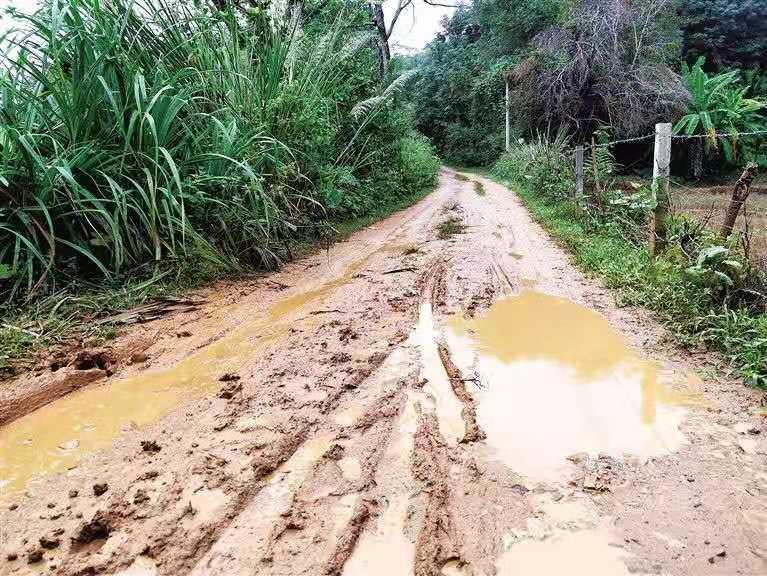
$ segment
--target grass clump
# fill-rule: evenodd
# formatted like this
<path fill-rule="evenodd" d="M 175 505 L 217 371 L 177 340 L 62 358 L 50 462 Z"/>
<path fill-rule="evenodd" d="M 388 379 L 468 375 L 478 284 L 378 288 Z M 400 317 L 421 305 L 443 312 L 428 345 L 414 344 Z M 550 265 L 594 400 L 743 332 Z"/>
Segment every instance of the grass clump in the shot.
<path fill-rule="evenodd" d="M 551 150 L 543 143 L 515 151 L 501 159 L 493 169 L 492 176 L 500 182 L 512 184 L 535 219 L 573 254 L 576 262 L 583 269 L 601 276 L 607 286 L 617 290 L 619 303 L 646 307 L 651 310 L 687 345 L 702 344 L 725 355 L 733 366 L 751 385 L 767 388 L 767 319 L 763 300 L 748 286 L 757 280 L 733 237 L 723 246 L 718 238 L 683 216 L 671 217 L 669 224 L 670 246 L 659 258 L 652 258 L 648 252 L 646 232 L 650 209 L 644 191 L 622 193 L 608 186 L 601 188 L 603 198 L 595 199 L 595 190 L 590 190 L 588 198 L 575 201 L 569 198 L 571 181 L 562 182 L 569 169 L 551 161 L 558 156 L 565 157 L 563 141 L 559 149 Z M 527 162 L 520 166 L 520 157 Z"/>
<path fill-rule="evenodd" d="M 463 233 L 465 227 L 463 224 L 461 219 L 456 217 L 451 217 L 440 223 L 437 228 L 438 236 L 439 239 L 444 240 L 451 238 L 455 235 Z"/>
<path fill-rule="evenodd" d="M 474 181 L 474 188 L 477 195 L 482 196 L 486 195 L 486 190 L 483 183 L 479 181 Z"/>

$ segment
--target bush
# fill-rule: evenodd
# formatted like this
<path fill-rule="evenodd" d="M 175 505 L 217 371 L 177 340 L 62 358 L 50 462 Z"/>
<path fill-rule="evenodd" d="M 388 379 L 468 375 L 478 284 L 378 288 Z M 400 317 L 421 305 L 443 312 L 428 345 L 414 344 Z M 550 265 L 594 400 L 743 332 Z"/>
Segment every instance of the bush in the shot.
<path fill-rule="evenodd" d="M 539 134 L 533 142 L 529 143 L 520 142 L 498 160 L 494 166 L 493 173 L 496 178 L 522 182 L 531 189 L 545 196 L 555 198 L 565 198 L 572 195 L 575 188 L 574 174 L 571 165 L 572 156 L 566 145 L 567 137 L 561 133 L 552 141 Z"/>

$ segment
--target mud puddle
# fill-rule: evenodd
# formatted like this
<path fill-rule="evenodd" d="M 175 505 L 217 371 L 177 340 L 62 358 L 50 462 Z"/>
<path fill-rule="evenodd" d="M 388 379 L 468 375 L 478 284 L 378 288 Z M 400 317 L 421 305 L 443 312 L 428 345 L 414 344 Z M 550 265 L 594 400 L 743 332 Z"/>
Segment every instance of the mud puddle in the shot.
<path fill-rule="evenodd" d="M 477 418 L 497 456 L 518 473 L 539 480 L 557 480 L 567 466 L 567 456 L 586 452 L 593 457 L 603 454 L 619 457 L 625 454 L 648 458 L 672 452 L 687 442 L 679 429 L 686 411 L 683 407 L 696 401 L 695 394 L 674 392 L 663 383 L 658 366 L 637 356 L 601 315 L 566 300 L 526 290 L 518 296 L 498 301 L 484 316 L 473 319 L 454 317 L 447 322 L 447 337 L 451 347 L 464 355 L 470 350 L 482 382 L 474 392 L 478 401 Z"/>
<path fill-rule="evenodd" d="M 157 421 L 184 400 L 192 399 L 213 391 L 220 385 L 219 378 L 227 372 L 238 372 L 257 352 L 287 333 L 291 325 L 312 303 L 319 302 L 336 289 L 350 282 L 363 268 L 376 250 L 347 265 L 340 275 L 325 281 L 315 288 L 300 292 L 277 302 L 262 316 L 238 328 L 229 335 L 197 352 L 166 370 L 148 370 L 130 378 L 115 379 L 102 386 L 84 388 L 55 401 L 5 426 L 0 432 L 0 499 L 22 490 L 33 480 L 52 473 L 60 473 L 75 466 L 84 455 L 107 447 L 122 433 Z"/>
<path fill-rule="evenodd" d="M 611 546 L 607 531 L 599 529 L 574 532 L 563 531 L 541 540 L 529 539 L 516 543 L 500 557 L 497 563 L 497 576 L 533 575 L 538 576 L 560 576 L 564 574 L 587 574 L 591 576 L 626 576 L 630 574 L 624 562 L 625 552 L 620 548 Z"/>

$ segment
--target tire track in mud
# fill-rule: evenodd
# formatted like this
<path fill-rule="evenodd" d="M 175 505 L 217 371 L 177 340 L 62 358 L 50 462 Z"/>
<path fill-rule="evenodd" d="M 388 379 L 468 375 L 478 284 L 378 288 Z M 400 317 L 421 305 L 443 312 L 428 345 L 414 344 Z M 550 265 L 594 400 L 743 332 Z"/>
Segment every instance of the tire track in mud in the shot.
<path fill-rule="evenodd" d="M 66 531 L 58 552 L 44 552 L 61 576 L 80 574 L 235 576 L 241 574 L 271 576 L 432 576 L 509 575 L 506 553 L 520 548 L 547 550 L 555 535 L 583 535 L 619 514 L 637 530 L 657 518 L 645 514 L 646 496 L 635 493 L 631 508 L 620 508 L 615 493 L 587 493 L 580 484 L 536 482 L 513 472 L 484 440 L 486 389 L 471 377 L 478 364 L 458 347 L 449 314 L 479 315 L 501 295 L 517 292 L 532 271 L 545 290 L 582 302 L 584 280 L 566 273 L 566 257 L 552 249 L 526 221 L 512 196 L 487 184 L 488 195 L 481 198 L 445 170 L 439 191 L 395 227 L 380 222 L 373 242 L 356 241 L 341 254 L 344 264 L 365 262 L 301 312 L 285 336 L 240 372 L 242 389 L 227 399 L 210 397 L 187 409 L 187 416 L 132 435 L 131 441 L 156 438 L 163 448 L 158 454 L 120 447 L 100 467 L 85 465 L 86 474 L 111 474 L 106 496 L 70 500 L 71 511 L 58 502 L 49 510 L 43 498 L 33 506 L 22 500 L 27 525 L 20 534 L 33 544 L 41 534 L 59 526 L 52 518 L 63 513 Z M 103 520 L 113 532 L 70 552 L 66 545 L 73 532 L 75 512 Z M 626 467 L 626 472 L 661 503 L 658 485 L 665 490 L 680 471 L 673 462 L 660 474 Z M 437 225 L 459 214 L 466 231 L 446 239 L 437 238 Z M 63 476 L 46 483 L 65 495 L 70 486 L 90 492 L 91 476 L 84 475 L 76 486 Z M 750 527 L 756 553 L 765 553 L 758 539 L 765 517 L 754 513 L 742 521 Z M 704 483 L 704 473 L 688 463 L 685 472 L 695 472 L 697 481 L 680 480 L 691 498 Z M 637 547 L 635 568 L 644 573 L 653 565 Z M 28 568 L 22 560 L 14 575 L 40 571 L 41 563 Z M 712 511 L 717 488 L 712 477 L 707 509 Z M 148 570 L 119 573 L 134 561 Z M 370 246 L 380 242 L 403 243 L 387 250 Z M 135 479 L 120 481 L 121 466 Z M 726 562 L 731 562 L 737 547 L 728 547 Z M 0 519 L 13 518 L 8 511 L 0 510 Z M 763 485 L 751 487 L 756 495 L 763 493 Z M 638 530 L 643 542 L 654 536 Z M 607 536 L 598 543 L 609 550 Z"/>
<path fill-rule="evenodd" d="M 444 343 L 440 342 L 438 346 L 439 357 L 450 382 L 454 394 L 463 405 L 462 415 L 466 427 L 466 431 L 461 443 L 470 443 L 480 441 L 486 438 L 485 434 L 481 429 L 477 421 L 477 409 L 476 402 L 473 397 L 466 388 L 465 384 L 466 380 L 460 370 L 451 359 L 449 349 Z"/>

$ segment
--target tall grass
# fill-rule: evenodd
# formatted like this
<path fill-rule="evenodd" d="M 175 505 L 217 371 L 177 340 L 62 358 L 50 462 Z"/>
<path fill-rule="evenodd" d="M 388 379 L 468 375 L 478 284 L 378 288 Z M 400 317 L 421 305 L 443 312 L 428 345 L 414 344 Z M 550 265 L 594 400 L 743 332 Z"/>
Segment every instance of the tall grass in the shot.
<path fill-rule="evenodd" d="M 166 0 L 54 0 L 44 10 L 23 18 L 23 34 L 7 35 L 2 42 L 6 55 L 0 71 L 0 292 L 7 296 L 34 295 L 78 277 L 115 283 L 137 270 L 150 274 L 158 267 L 180 264 L 232 269 L 245 265 L 274 267 L 288 239 L 321 221 L 327 203 L 315 184 L 323 174 L 358 170 L 370 130 L 371 119 L 385 109 L 398 87 L 356 90 L 364 104 L 338 101 L 337 94 L 354 92 L 355 83 L 364 84 L 352 63 L 368 45 L 364 38 L 349 35 L 342 12 L 321 35 L 302 35 L 294 23 L 279 21 L 266 11 L 252 11 L 246 16 L 232 11 L 214 12 L 187 2 L 172 3 Z"/>

